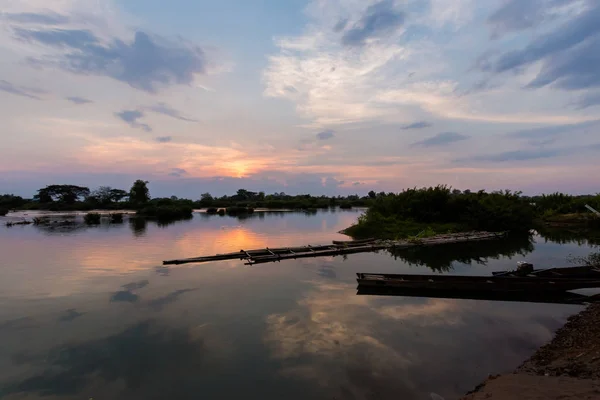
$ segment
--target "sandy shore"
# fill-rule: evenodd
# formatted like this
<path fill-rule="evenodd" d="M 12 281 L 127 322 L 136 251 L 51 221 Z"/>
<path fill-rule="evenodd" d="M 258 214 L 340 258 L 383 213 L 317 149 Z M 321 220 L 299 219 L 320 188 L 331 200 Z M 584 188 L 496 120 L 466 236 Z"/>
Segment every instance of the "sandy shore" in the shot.
<path fill-rule="evenodd" d="M 557 331 L 554 340 L 542 347 L 513 373 L 489 378 L 472 392 L 466 395 L 462 400 L 480 400 L 484 399 L 503 400 L 515 399 L 530 400 L 546 399 L 550 400 L 593 399 L 600 399 L 600 304 L 593 304 L 580 313 L 570 318 L 562 329 Z"/>

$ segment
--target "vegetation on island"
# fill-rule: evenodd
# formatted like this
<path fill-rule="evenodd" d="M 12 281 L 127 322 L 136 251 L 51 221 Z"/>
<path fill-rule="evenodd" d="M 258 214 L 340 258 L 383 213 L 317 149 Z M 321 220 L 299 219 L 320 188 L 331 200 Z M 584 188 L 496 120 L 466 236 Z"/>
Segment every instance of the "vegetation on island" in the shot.
<path fill-rule="evenodd" d="M 555 194 L 532 197 L 523 196 L 520 192 L 503 191 L 487 192 L 482 190 L 477 192 L 454 190 L 441 184 L 435 187 L 407 189 L 399 193 L 390 193 L 377 196 L 371 203 L 367 212 L 359 218 L 357 223 L 343 232 L 355 238 L 374 237 L 392 239 L 422 237 L 423 233 L 441 233 L 471 230 L 502 231 L 527 231 L 546 222 L 548 218 L 570 213 L 585 215 L 578 220 L 593 224 L 599 223 L 600 219 L 586 209 L 585 204 L 595 207 L 600 207 L 600 195 L 592 196 L 573 196 L 561 194 Z"/>

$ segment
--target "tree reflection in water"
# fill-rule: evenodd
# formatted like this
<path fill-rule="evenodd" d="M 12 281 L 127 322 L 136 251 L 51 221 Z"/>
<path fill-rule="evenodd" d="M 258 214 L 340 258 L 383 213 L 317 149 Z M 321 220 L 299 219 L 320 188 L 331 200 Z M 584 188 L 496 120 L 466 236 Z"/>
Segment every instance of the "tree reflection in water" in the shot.
<path fill-rule="evenodd" d="M 497 240 L 477 241 L 436 246 L 434 250 L 432 247 L 415 247 L 406 249 L 388 250 L 394 259 L 400 259 L 406 262 L 410 265 L 421 266 L 425 266 L 436 272 L 445 272 L 453 270 L 452 263 L 457 262 L 466 264 L 470 264 L 474 262 L 481 265 L 486 265 L 488 259 L 499 259 L 503 257 L 511 257 L 517 255 L 525 256 L 534 251 L 534 241 L 532 235 L 528 234 L 521 234 L 517 235 L 511 235 L 503 239 Z"/>

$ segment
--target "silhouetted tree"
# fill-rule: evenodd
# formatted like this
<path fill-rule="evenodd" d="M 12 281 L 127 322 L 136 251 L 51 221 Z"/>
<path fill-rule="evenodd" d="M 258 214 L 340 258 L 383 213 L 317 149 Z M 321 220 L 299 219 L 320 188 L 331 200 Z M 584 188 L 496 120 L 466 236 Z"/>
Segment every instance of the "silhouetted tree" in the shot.
<path fill-rule="evenodd" d="M 124 190 L 112 188 L 108 186 L 101 186 L 90 194 L 89 199 L 100 204 L 105 205 L 117 202 L 119 202 L 130 195 Z"/>
<path fill-rule="evenodd" d="M 130 201 L 135 204 L 143 204 L 147 203 L 150 199 L 149 190 L 147 186 L 148 182 L 141 180 L 136 180 L 131 188 L 129 195 Z"/>
<path fill-rule="evenodd" d="M 59 202 L 67 204 L 74 204 L 77 200 L 90 196 L 90 188 L 73 185 L 51 185 L 38 190 L 38 194 L 33 197 L 42 203 Z"/>

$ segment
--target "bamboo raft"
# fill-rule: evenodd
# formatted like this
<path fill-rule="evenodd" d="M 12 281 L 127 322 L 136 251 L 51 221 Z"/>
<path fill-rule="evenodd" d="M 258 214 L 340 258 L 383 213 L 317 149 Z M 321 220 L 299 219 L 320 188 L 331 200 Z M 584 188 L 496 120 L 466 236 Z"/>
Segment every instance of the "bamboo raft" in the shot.
<path fill-rule="evenodd" d="M 428 238 L 398 241 L 369 239 L 352 241 L 334 241 L 328 245 L 310 245 L 293 247 L 270 248 L 247 250 L 242 250 L 235 252 L 215 255 L 163 261 L 163 265 L 175 265 L 239 259 L 244 260 L 247 265 L 251 265 L 292 259 L 339 255 L 366 252 L 371 252 L 384 249 L 400 249 L 421 246 L 430 246 L 484 240 L 490 240 L 504 237 L 506 233 L 482 232 L 465 232 L 467 233 L 444 234 Z"/>

